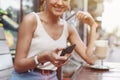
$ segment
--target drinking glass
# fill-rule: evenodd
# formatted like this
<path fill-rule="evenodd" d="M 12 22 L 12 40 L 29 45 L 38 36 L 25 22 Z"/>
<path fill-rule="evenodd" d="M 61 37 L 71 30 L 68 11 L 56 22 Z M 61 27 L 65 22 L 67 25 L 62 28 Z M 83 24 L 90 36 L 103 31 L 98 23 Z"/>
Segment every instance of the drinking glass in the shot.
<path fill-rule="evenodd" d="M 101 67 L 103 67 L 103 61 L 106 57 L 107 56 L 108 42 L 107 40 L 96 40 L 95 43 L 95 54 L 98 59 L 98 61 L 99 59 L 101 63 L 100 64 Z"/>

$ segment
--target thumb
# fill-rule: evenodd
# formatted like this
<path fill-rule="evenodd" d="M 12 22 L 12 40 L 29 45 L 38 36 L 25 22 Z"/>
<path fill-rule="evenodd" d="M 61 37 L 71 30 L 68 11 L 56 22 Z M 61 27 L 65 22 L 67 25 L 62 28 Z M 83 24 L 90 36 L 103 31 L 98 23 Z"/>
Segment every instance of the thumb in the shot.
<path fill-rule="evenodd" d="M 57 48 L 53 51 L 56 53 L 58 53 L 60 51 L 64 49 L 62 48 Z"/>

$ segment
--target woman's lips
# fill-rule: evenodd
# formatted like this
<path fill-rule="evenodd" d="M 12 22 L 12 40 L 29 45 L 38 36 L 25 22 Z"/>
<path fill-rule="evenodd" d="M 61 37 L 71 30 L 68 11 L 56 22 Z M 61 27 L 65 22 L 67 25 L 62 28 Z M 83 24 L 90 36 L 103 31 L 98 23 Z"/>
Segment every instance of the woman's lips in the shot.
<path fill-rule="evenodd" d="M 63 11 L 63 8 L 54 7 L 55 10 L 59 12 Z"/>

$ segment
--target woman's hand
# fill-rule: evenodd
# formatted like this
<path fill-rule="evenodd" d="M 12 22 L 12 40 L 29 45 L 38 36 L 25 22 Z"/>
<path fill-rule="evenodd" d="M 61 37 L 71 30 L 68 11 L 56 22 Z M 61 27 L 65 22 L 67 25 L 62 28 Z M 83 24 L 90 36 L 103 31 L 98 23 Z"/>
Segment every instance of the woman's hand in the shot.
<path fill-rule="evenodd" d="M 53 64 L 58 67 L 62 66 L 67 62 L 71 55 L 72 54 L 66 54 L 65 56 L 61 56 L 59 55 L 59 51 L 60 51 L 64 50 L 62 48 L 58 48 L 52 51 L 46 51 L 47 55 L 47 57 L 48 61 L 49 61 Z"/>
<path fill-rule="evenodd" d="M 96 26 L 96 23 L 92 16 L 88 13 L 87 12 L 79 11 L 78 11 L 76 15 L 77 18 L 82 22 L 87 24 L 91 27 Z"/>

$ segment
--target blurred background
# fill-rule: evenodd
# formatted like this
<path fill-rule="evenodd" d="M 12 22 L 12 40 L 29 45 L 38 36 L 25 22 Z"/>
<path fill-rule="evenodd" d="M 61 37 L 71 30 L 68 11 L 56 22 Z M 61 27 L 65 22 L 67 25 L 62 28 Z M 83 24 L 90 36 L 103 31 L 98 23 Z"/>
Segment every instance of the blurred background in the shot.
<path fill-rule="evenodd" d="M 81 38 L 87 46 L 88 36 L 89 31 L 89 27 L 87 25 L 77 21 L 75 18 L 74 13 L 75 13 L 80 10 L 82 11 L 89 12 L 93 17 L 98 25 L 97 30 L 96 40 L 103 39 L 108 40 L 109 42 L 110 53 L 114 51 L 114 48 L 118 48 L 120 44 L 120 14 L 120 7 L 119 2 L 120 4 L 120 0 L 71 0 L 71 8 L 63 14 L 63 18 L 65 19 L 75 27 L 76 27 L 77 30 Z M 0 0 L 0 23 L 4 25 L 3 26 L 7 42 L 12 56 L 14 56 L 16 47 L 17 36 L 17 32 L 19 27 L 19 25 L 22 20 L 23 16 L 29 13 L 34 11 L 35 12 L 42 11 L 43 9 L 43 1 L 45 0 Z M 66 76 L 70 77 L 73 73 L 75 69 L 77 69 L 83 61 L 75 54 L 74 54 L 70 62 L 63 68 L 64 70 L 64 76 Z M 69 66 L 73 67 L 71 68 L 76 67 L 70 71 Z M 80 64 L 78 64 L 79 62 Z"/>

